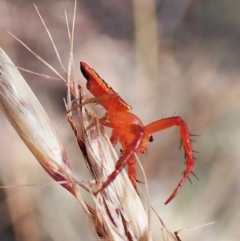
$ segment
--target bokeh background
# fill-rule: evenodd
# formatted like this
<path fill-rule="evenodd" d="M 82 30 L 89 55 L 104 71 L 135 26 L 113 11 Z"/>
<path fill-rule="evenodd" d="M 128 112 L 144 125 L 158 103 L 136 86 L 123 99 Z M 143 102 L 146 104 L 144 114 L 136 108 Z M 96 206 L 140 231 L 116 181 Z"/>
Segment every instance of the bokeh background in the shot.
<path fill-rule="evenodd" d="M 150 144 L 147 155 L 139 156 L 148 179 L 151 203 L 171 231 L 198 226 L 215 220 L 215 225 L 179 233 L 182 240 L 229 241 L 240 240 L 240 177 L 240 102 L 240 2 L 236 0 L 166 0 L 124 0 L 120 1 L 100 0 L 78 0 L 74 48 L 74 56 L 79 83 L 85 87 L 85 81 L 78 70 L 80 60 L 88 63 L 133 107 L 133 111 L 146 123 L 165 117 L 179 115 L 185 120 L 191 133 L 201 135 L 195 138 L 194 148 L 198 153 L 194 172 L 200 180 L 191 176 L 192 186 L 188 181 L 180 193 L 169 205 L 165 206 L 164 202 L 180 180 L 184 166 L 184 153 L 179 148 L 180 137 L 178 127 L 154 134 L 154 142 Z M 15 188 L 0 189 L 0 240 L 42 240 L 95 240 L 82 211 L 75 199 L 62 188 L 51 181 L 10 125 L 2 113 L 0 113 L 0 185 L 15 185 Z M 74 2 L 65 0 L 52 1 L 22 0 L 0 0 L 0 45 L 17 65 L 36 72 L 54 75 L 5 31 L 9 30 L 62 73 L 48 37 L 34 8 L 35 3 L 47 24 L 65 64 L 68 60 L 69 43 L 64 15 L 65 8 L 71 21 Z M 62 83 L 48 80 L 30 74 L 22 73 L 48 113 L 67 151 L 73 171 L 79 180 L 89 178 L 83 159 L 67 121 L 63 100 L 66 96 L 66 88 Z M 156 240 L 161 240 L 160 225 L 153 213 L 152 229 Z M 40 184 L 30 187 L 22 187 L 23 184 Z M 138 170 L 138 180 L 144 179 Z"/>

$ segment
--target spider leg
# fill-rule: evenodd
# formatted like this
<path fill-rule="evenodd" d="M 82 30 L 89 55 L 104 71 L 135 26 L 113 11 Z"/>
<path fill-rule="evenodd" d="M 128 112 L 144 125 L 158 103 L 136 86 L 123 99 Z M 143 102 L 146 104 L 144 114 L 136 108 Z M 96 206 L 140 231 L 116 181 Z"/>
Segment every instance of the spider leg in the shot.
<path fill-rule="evenodd" d="M 138 126 L 134 125 L 133 128 L 132 132 L 134 133 L 135 137 L 133 140 L 127 147 L 123 152 L 115 166 L 115 168 L 113 172 L 109 175 L 107 179 L 102 185 L 96 192 L 94 192 L 95 195 L 104 190 L 116 177 L 121 171 L 128 162 L 131 157 L 132 159 L 134 151 L 140 146 L 140 145 L 144 136 L 144 133 L 142 128 Z M 131 174 L 132 177 L 135 174 Z M 135 184 L 135 179 L 134 182 Z"/>
<path fill-rule="evenodd" d="M 136 170 L 135 165 L 136 161 L 135 160 L 134 155 L 132 155 L 129 160 L 128 163 L 128 175 L 131 182 L 134 188 L 136 189 Z"/>
<path fill-rule="evenodd" d="M 107 115 L 103 116 L 100 120 L 99 118 L 101 124 L 106 127 L 112 128 L 112 133 L 110 139 L 111 142 L 114 147 L 117 143 L 119 138 L 119 134 L 117 130 L 115 129 L 114 128 L 114 127 L 108 120 L 106 116 Z"/>
<path fill-rule="evenodd" d="M 179 126 L 182 144 L 184 148 L 186 156 L 186 168 L 183 176 L 179 183 L 170 196 L 166 201 L 165 204 L 168 204 L 178 193 L 192 172 L 194 165 L 194 159 L 193 152 L 190 139 L 190 135 L 186 124 L 182 118 L 177 116 L 178 117 L 171 117 L 162 119 L 151 123 L 144 127 L 144 130 L 145 134 L 149 135 L 156 132 L 169 128 L 173 126 Z"/>
<path fill-rule="evenodd" d="M 101 101 L 112 98 L 117 98 L 118 96 L 118 94 L 116 93 L 110 93 L 112 94 L 107 94 L 97 97 L 93 97 L 83 101 L 81 104 L 76 105 L 71 108 L 72 109 L 67 110 L 67 114 L 68 113 L 72 111 L 77 110 L 78 108 L 88 104 L 101 104 Z"/>
<path fill-rule="evenodd" d="M 117 143 L 119 138 L 119 135 L 117 131 L 115 130 L 117 129 L 113 129 L 112 132 L 110 139 L 111 142 L 114 147 Z"/>

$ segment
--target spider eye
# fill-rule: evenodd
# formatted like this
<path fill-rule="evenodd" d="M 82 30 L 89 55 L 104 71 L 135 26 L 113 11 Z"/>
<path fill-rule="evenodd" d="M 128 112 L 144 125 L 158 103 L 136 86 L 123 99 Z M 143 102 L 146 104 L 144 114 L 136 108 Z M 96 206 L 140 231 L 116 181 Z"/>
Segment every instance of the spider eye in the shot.
<path fill-rule="evenodd" d="M 152 134 L 149 138 L 149 142 L 153 142 L 154 140 Z"/>

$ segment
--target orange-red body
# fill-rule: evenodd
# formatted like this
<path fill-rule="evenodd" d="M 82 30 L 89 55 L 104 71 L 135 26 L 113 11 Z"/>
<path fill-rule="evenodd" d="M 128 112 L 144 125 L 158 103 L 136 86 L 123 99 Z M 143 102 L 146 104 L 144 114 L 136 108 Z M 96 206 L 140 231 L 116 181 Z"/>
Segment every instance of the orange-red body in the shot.
<path fill-rule="evenodd" d="M 181 139 L 186 155 L 186 169 L 183 177 L 172 194 L 167 200 L 165 204 L 169 203 L 177 194 L 192 172 L 194 165 L 194 161 L 193 152 L 190 139 L 190 135 L 186 124 L 181 117 L 171 117 L 158 120 L 145 126 L 137 116 L 130 112 L 131 108 L 126 102 L 122 100 L 119 96 L 104 80 L 100 78 L 98 74 L 85 63 L 81 61 L 80 66 L 83 75 L 87 80 L 87 88 L 96 98 L 100 98 L 98 102 L 106 109 L 106 114 L 99 120 L 104 126 L 112 128 L 111 142 L 115 146 L 118 140 L 122 146 L 122 153 L 117 163 L 113 172 L 103 184 L 101 188 L 95 193 L 98 193 L 105 189 L 113 180 L 124 167 L 128 163 L 128 175 L 134 187 L 136 188 L 136 177 L 134 152 L 142 154 L 146 152 L 148 143 L 153 140 L 152 135 L 154 133 L 168 128 L 174 126 L 179 126 L 180 130 Z M 110 97 L 100 99 L 103 96 L 108 96 Z"/>

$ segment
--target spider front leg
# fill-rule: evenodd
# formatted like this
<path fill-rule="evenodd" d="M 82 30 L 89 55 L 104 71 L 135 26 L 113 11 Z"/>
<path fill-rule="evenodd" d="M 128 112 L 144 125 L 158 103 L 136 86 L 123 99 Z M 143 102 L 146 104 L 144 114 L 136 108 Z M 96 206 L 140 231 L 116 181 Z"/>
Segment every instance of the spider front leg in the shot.
<path fill-rule="evenodd" d="M 133 140 L 122 153 L 117 163 L 116 163 L 114 171 L 109 175 L 107 179 L 102 185 L 96 192 L 94 192 L 95 195 L 104 190 L 116 177 L 122 170 L 127 163 L 133 158 L 133 155 L 135 151 L 140 145 L 144 136 L 143 128 L 139 126 L 135 125 L 132 125 L 132 127 L 131 132 L 134 133 L 135 136 Z M 134 180 L 135 182 L 135 177 L 133 177 L 133 174 L 131 174 L 130 180 L 134 178 Z"/>
<path fill-rule="evenodd" d="M 189 177 L 189 176 L 192 172 L 194 165 L 194 159 L 193 152 L 190 139 L 190 135 L 186 124 L 182 118 L 180 117 L 170 117 L 153 122 L 144 127 L 145 134 L 151 135 L 153 133 L 169 128 L 173 126 L 179 126 L 182 143 L 185 151 L 186 159 L 186 169 L 185 169 L 183 177 L 168 199 L 166 200 L 165 204 L 168 204 L 178 193 L 184 184 L 185 182 Z"/>

